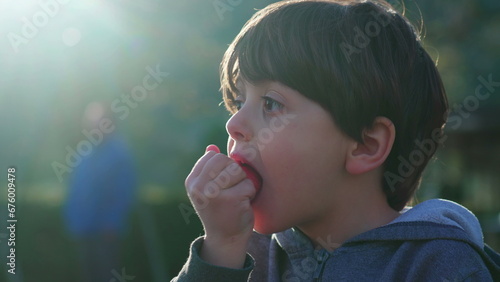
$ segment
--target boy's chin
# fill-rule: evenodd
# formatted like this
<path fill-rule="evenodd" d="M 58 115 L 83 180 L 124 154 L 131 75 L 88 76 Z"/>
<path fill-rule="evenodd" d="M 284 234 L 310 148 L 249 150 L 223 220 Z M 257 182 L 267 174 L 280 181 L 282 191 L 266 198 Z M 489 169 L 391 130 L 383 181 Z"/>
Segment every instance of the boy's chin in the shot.
<path fill-rule="evenodd" d="M 270 235 L 274 233 L 275 232 L 270 232 L 263 229 L 258 229 L 254 227 L 253 231 L 260 234 L 265 235 Z"/>
<path fill-rule="evenodd" d="M 260 234 L 267 235 L 271 235 L 271 234 L 280 232 L 286 230 L 287 228 L 284 229 L 277 226 L 273 226 L 272 224 L 267 223 L 263 223 L 255 222 L 254 227 L 254 231 Z"/>

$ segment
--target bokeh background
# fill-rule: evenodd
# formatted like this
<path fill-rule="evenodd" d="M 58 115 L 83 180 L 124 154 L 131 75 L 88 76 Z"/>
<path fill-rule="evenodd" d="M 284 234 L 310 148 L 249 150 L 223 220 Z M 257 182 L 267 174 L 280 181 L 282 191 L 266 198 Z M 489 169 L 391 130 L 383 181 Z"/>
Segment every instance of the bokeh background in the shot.
<path fill-rule="evenodd" d="M 129 112 L 110 110 L 116 130 L 126 140 L 134 162 L 138 186 L 123 243 L 121 267 L 137 281 L 160 281 L 174 277 L 187 257 L 189 243 L 202 233 L 200 222 L 190 211 L 183 183 L 192 166 L 208 144 L 213 143 L 224 149 L 227 137 L 224 126 L 229 116 L 220 102 L 218 68 L 223 52 L 245 22 L 255 11 L 274 1 L 248 0 L 174 0 L 68 1 L 1 0 L 0 5 L 0 173 L 0 281 L 79 281 L 77 250 L 64 225 L 63 214 L 71 172 L 56 173 L 54 163 L 66 164 L 68 149 L 76 149 L 81 140 L 87 140 L 81 120 L 86 105 L 97 100 L 108 106 L 126 106 Z M 399 10 L 406 8 L 406 15 L 419 27 L 422 21 L 425 47 L 438 64 L 452 107 L 453 123 L 446 128 L 447 141 L 427 170 L 416 201 L 442 197 L 462 203 L 477 215 L 483 228 L 486 242 L 499 251 L 500 245 L 500 93 L 500 2 L 496 0 L 468 0 L 412 1 L 390 2 Z M 17 186 L 16 275 L 8 275 L 6 265 L 7 167 L 16 167 Z M 131 106 L 124 101 L 149 73 L 148 68 L 166 73 L 156 87 Z M 486 99 L 475 99 L 475 90 L 484 80 L 496 81 L 496 86 L 484 87 L 492 94 Z"/>

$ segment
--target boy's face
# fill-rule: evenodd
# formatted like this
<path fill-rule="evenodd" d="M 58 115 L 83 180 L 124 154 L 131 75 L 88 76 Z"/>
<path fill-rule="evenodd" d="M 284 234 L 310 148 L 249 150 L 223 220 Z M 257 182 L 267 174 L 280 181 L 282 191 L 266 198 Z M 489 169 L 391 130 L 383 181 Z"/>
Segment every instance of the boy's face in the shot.
<path fill-rule="evenodd" d="M 255 231 L 267 234 L 284 230 L 294 226 L 320 226 L 322 221 L 327 219 L 335 207 L 335 203 L 340 201 L 346 175 L 345 165 L 346 153 L 353 141 L 337 128 L 328 112 L 319 105 L 292 89 L 278 82 L 266 81 L 253 85 L 244 81 L 238 85 L 241 94 L 236 100 L 240 108 L 227 122 L 226 127 L 229 134 L 228 153 L 230 157 L 250 163 L 262 178 L 262 186 L 252 202 L 255 218 Z"/>

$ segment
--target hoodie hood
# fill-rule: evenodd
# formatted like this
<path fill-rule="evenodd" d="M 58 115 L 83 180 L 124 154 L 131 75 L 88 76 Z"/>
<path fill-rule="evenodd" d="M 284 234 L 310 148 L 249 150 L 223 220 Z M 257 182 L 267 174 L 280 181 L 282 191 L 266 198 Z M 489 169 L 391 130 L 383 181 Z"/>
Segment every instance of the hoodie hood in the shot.
<path fill-rule="evenodd" d="M 406 242 L 430 242 L 434 240 L 441 242 L 449 240 L 463 242 L 473 247 L 487 265 L 494 277 L 498 277 L 498 273 L 500 269 L 500 256 L 484 243 L 481 227 L 476 217 L 466 208 L 456 203 L 447 200 L 433 199 L 421 203 L 413 207 L 403 209 L 400 216 L 388 224 L 368 231 L 358 235 L 339 245 L 335 245 L 327 239 L 319 243 L 324 247 L 335 247 L 334 252 L 328 252 L 324 249 L 315 249 L 310 239 L 296 227 L 272 235 L 272 238 L 288 257 L 288 267 L 298 269 L 306 263 L 312 262 L 316 266 L 310 268 L 312 272 L 308 274 L 320 277 L 323 270 L 324 261 L 330 258 L 347 252 L 351 253 L 355 250 L 369 250 L 377 247 L 382 242 L 388 243 L 392 241 L 396 245 Z M 275 273 L 269 276 L 277 278 Z M 386 255 L 391 256 L 392 252 Z"/>
<path fill-rule="evenodd" d="M 390 223 L 388 225 L 404 222 L 429 222 L 457 227 L 465 232 L 469 238 L 471 242 L 482 248 L 484 247 L 484 243 L 482 231 L 479 222 L 473 213 L 466 208 L 454 202 L 441 199 L 432 199 L 421 203 L 413 207 L 405 208 L 400 216 Z"/>
<path fill-rule="evenodd" d="M 428 239 L 448 237 L 453 237 L 458 233 L 452 232 L 445 236 L 440 232 L 435 233 L 425 229 L 438 227 L 447 228 L 452 225 L 455 230 L 460 230 L 457 240 L 466 238 L 475 245 L 480 248 L 484 248 L 484 242 L 480 224 L 474 214 L 466 208 L 454 202 L 441 199 L 432 199 L 423 202 L 413 207 L 407 207 L 401 211 L 401 215 L 391 222 L 381 227 L 366 232 L 354 237 L 345 243 L 360 241 L 389 240 L 397 240 Z M 273 235 L 274 238 L 283 249 L 288 253 L 313 253 L 313 246 L 309 239 L 298 228 L 293 228 Z M 404 234 L 400 234 L 392 232 L 406 229 L 410 226 L 418 226 L 425 223 L 426 228 L 409 232 L 405 231 Z M 325 244 L 331 244 L 326 239 Z"/>

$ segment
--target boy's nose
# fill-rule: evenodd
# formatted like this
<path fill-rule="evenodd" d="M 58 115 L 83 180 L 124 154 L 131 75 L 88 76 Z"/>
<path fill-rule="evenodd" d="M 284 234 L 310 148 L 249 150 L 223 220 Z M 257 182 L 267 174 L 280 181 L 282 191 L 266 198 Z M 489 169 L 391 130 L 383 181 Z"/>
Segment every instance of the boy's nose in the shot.
<path fill-rule="evenodd" d="M 249 124 L 249 120 L 246 116 L 247 112 L 246 114 L 242 109 L 236 113 L 227 121 L 226 125 L 226 129 L 230 137 L 235 140 L 240 141 L 244 141 L 249 142 L 252 138 L 252 131 Z"/>

